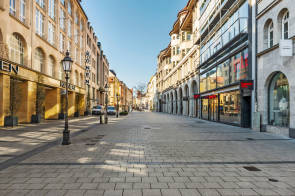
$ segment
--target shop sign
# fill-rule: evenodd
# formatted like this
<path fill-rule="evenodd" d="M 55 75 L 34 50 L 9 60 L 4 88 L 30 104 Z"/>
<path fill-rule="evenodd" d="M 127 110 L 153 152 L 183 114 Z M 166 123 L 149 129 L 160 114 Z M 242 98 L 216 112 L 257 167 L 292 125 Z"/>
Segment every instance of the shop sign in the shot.
<path fill-rule="evenodd" d="M 194 97 L 194 99 L 199 99 L 200 97 L 200 95 L 199 94 L 195 94 Z"/>
<path fill-rule="evenodd" d="M 293 40 L 289 39 L 291 40 L 280 40 L 280 56 L 284 56 L 288 57 L 293 56 Z"/>
<path fill-rule="evenodd" d="M 19 70 L 19 66 L 17 65 L 13 65 L 4 61 L 0 60 L 0 70 L 8 72 L 12 72 L 16 74 L 18 74 Z"/>
<path fill-rule="evenodd" d="M 71 90 L 73 90 L 74 92 L 75 88 L 75 85 L 73 85 L 69 83 L 68 85 L 68 89 Z M 60 87 L 65 88 L 66 88 L 66 83 L 62 81 L 60 81 Z"/>
<path fill-rule="evenodd" d="M 243 90 L 248 89 L 249 90 L 253 90 L 253 86 L 254 84 L 253 80 L 244 80 L 240 82 L 240 88 Z"/>
<path fill-rule="evenodd" d="M 209 96 L 205 96 L 202 98 L 209 99 L 213 99 L 217 98 L 217 95 L 207 95 Z"/>

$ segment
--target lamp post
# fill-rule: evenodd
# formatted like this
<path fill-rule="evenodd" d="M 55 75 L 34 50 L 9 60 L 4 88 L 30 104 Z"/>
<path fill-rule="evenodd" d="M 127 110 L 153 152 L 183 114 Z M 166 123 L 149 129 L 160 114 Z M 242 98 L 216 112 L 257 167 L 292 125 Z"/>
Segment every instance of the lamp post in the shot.
<path fill-rule="evenodd" d="M 109 87 L 107 83 L 106 82 L 105 88 L 104 86 L 105 90 L 104 92 L 106 93 L 105 98 L 106 111 L 105 112 L 105 124 L 108 124 L 108 113 L 107 115 L 108 111 L 108 91 Z"/>
<path fill-rule="evenodd" d="M 66 85 L 66 97 L 65 120 L 65 127 L 63 133 L 63 138 L 62 145 L 67 145 L 71 144 L 70 139 L 70 131 L 68 129 L 68 87 L 69 73 L 71 72 L 72 66 L 73 61 L 72 60 L 69 55 L 69 51 L 67 51 L 66 54 L 65 58 L 61 61 L 62 63 L 63 68 L 65 73 Z"/>
<path fill-rule="evenodd" d="M 120 96 L 117 92 L 116 96 L 117 100 L 117 109 L 116 118 L 118 118 L 119 112 L 119 98 Z"/>

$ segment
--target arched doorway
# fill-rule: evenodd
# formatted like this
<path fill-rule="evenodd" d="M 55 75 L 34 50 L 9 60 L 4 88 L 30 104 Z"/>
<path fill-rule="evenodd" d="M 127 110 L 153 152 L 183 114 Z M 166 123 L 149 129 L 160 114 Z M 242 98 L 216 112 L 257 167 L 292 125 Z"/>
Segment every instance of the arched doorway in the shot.
<path fill-rule="evenodd" d="M 179 88 L 179 104 L 180 102 L 179 107 L 180 107 L 179 110 L 180 114 L 183 115 L 183 97 L 182 88 Z"/>
<path fill-rule="evenodd" d="M 270 125 L 282 127 L 289 127 L 290 119 L 290 100 L 289 83 L 287 77 L 281 72 L 276 72 L 270 81 L 269 85 L 268 94 L 268 124 Z"/>
<path fill-rule="evenodd" d="M 189 109 L 190 105 L 189 94 L 189 89 L 188 85 L 185 85 L 184 92 L 185 92 L 185 96 L 187 101 L 186 102 L 186 115 L 189 116 L 190 108 Z"/>
<path fill-rule="evenodd" d="M 198 117 L 198 99 L 193 99 L 193 104 L 192 102 L 193 108 L 193 115 L 194 117 Z M 191 89 L 192 91 L 192 96 L 195 96 L 193 95 L 198 94 L 198 90 L 196 81 L 194 80 L 192 83 Z"/>

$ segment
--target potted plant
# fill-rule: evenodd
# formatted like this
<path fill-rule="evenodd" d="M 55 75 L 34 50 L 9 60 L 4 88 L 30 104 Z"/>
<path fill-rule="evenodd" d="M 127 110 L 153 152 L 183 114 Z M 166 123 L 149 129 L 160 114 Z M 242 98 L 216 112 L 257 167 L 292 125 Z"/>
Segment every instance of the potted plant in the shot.
<path fill-rule="evenodd" d="M 12 77 L 10 80 L 10 102 L 9 111 L 5 112 L 10 114 L 9 116 L 5 116 L 4 119 L 4 126 L 12 126 L 10 127 L 17 126 L 18 124 L 18 117 L 16 116 L 17 108 L 18 110 L 20 96 L 18 96 L 19 91 L 23 89 L 20 89 L 17 83 L 18 82 L 16 78 Z"/>

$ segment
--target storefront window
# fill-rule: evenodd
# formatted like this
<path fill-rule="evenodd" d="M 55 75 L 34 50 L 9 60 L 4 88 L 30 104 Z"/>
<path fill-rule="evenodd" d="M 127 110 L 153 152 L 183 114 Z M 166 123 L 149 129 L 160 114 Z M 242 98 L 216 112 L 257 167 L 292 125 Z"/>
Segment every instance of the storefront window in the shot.
<path fill-rule="evenodd" d="M 200 77 L 200 92 L 204 92 L 207 91 L 207 85 L 206 78 L 206 74 L 202 74 Z"/>
<path fill-rule="evenodd" d="M 229 123 L 240 124 L 241 119 L 240 96 L 240 92 L 238 91 L 233 91 L 231 92 L 225 93 L 221 93 L 220 96 L 220 103 L 219 107 L 220 113 L 220 121 L 223 122 Z"/>
<path fill-rule="evenodd" d="M 279 73 L 275 75 L 270 84 L 269 91 L 269 124 L 272 125 L 276 126 L 287 127 L 289 126 L 290 111 L 289 94 L 289 86 L 288 81 L 285 75 L 281 73 Z"/>
<path fill-rule="evenodd" d="M 244 79 L 248 79 L 248 48 L 241 53 L 239 53 L 232 57 L 231 60 L 230 67 L 231 65 L 231 74 L 230 72 L 231 83 L 239 82 L 239 81 Z"/>
<path fill-rule="evenodd" d="M 211 90 L 216 89 L 216 68 L 214 68 L 208 72 L 208 76 L 207 78 L 208 84 L 208 88 L 209 86 L 208 90 Z"/>
<path fill-rule="evenodd" d="M 217 71 L 217 86 L 218 88 L 221 87 L 225 86 L 230 84 L 230 75 L 229 77 L 230 72 L 229 68 L 230 60 L 228 60 L 223 63 L 219 65 L 218 64 Z"/>
<path fill-rule="evenodd" d="M 208 108 L 209 110 L 208 105 L 208 99 L 206 98 L 204 98 L 201 100 L 202 104 L 202 119 L 204 119 L 208 120 Z"/>

